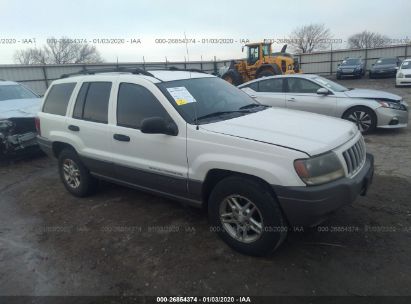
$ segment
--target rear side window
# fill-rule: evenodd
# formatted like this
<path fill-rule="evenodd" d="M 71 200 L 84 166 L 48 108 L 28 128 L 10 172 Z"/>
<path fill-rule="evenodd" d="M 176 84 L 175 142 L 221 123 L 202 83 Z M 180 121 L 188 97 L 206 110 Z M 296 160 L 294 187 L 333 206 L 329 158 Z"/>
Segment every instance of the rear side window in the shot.
<path fill-rule="evenodd" d="M 265 80 L 260 81 L 259 86 L 259 91 L 262 92 L 276 92 L 278 93 L 283 92 L 283 79 L 279 78 L 275 79 L 271 79 Z"/>
<path fill-rule="evenodd" d="M 249 88 L 257 92 L 258 90 L 258 82 L 254 82 L 246 86 L 245 87 Z"/>
<path fill-rule="evenodd" d="M 170 119 L 167 113 L 155 96 L 147 89 L 139 85 L 127 83 L 121 83 L 119 88 L 117 106 L 117 125 L 131 128 L 140 129 L 141 123 L 143 119 L 151 117 L 161 117 L 166 119 Z"/>
<path fill-rule="evenodd" d="M 66 114 L 67 106 L 76 83 L 63 83 L 59 84 L 53 85 L 48 94 L 43 106 L 43 112 L 53 114 L 60 115 L 64 116 Z"/>
<path fill-rule="evenodd" d="M 112 84 L 111 82 L 84 82 L 77 96 L 77 98 L 73 113 L 73 117 L 79 119 L 95 122 L 104 123 L 108 123 L 108 107 L 110 95 Z"/>

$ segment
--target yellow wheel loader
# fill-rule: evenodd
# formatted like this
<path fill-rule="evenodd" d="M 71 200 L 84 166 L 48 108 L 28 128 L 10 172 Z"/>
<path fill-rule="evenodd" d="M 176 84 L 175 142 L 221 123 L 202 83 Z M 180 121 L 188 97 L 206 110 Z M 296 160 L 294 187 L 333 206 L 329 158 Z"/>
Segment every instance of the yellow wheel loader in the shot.
<path fill-rule="evenodd" d="M 284 45 L 280 52 L 272 54 L 271 43 L 252 43 L 250 44 L 246 44 L 247 52 L 247 59 L 244 60 L 232 61 L 227 71 L 222 76 L 222 78 L 236 86 L 240 84 L 257 78 L 285 74 L 301 73 L 298 61 L 292 57 L 292 55 L 286 52 L 287 45 Z"/>

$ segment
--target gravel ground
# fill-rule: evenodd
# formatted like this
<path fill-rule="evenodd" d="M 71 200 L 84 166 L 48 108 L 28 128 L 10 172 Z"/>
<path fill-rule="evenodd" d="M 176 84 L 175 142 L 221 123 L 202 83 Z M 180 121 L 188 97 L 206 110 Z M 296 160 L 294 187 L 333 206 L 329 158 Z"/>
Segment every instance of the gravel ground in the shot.
<path fill-rule="evenodd" d="M 0 295 L 398 295 L 411 295 L 411 210 L 410 206 L 411 188 L 411 127 L 403 130 L 382 130 L 366 137 L 369 151 L 374 154 L 376 169 L 374 182 L 367 196 L 358 198 L 355 203 L 340 210 L 319 227 L 290 233 L 286 242 L 274 255 L 264 258 L 255 258 L 242 255 L 230 250 L 209 228 L 206 213 L 169 200 L 103 182 L 97 194 L 81 200 L 68 194 L 59 180 L 55 161 L 39 156 L 0 163 Z M 345 86 L 383 89 L 402 95 L 411 105 L 411 88 L 394 88 L 394 79 L 341 80 Z"/>

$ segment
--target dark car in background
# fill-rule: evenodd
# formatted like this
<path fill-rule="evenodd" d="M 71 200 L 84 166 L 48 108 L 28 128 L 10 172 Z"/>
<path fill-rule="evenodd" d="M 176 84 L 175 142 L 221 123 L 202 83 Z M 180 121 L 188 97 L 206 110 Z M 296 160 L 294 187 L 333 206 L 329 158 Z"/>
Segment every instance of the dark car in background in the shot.
<path fill-rule="evenodd" d="M 379 58 L 371 67 L 369 71 L 369 78 L 382 77 L 395 77 L 399 66 L 401 65 L 401 60 L 398 58 Z"/>
<path fill-rule="evenodd" d="M 339 63 L 337 68 L 336 77 L 337 79 L 341 79 L 343 77 L 355 77 L 360 78 L 365 75 L 365 69 L 366 71 L 365 62 L 360 58 L 345 58 L 340 64 Z"/>
<path fill-rule="evenodd" d="M 41 100 L 40 96 L 35 93 L 24 85 L 11 81 L 4 81 L 0 80 L 0 156 L 9 156 L 32 147 L 37 149 L 38 147 L 36 137 L 37 135 L 35 123 L 35 118 L 39 109 L 40 111 Z"/>

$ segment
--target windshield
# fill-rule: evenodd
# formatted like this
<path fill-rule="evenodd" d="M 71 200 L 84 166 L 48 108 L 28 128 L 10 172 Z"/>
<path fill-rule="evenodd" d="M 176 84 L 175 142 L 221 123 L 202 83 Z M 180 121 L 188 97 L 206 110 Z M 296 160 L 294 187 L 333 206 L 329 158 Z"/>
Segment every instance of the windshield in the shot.
<path fill-rule="evenodd" d="M 347 88 L 337 83 L 325 78 L 319 76 L 314 78 L 313 79 L 313 80 L 332 91 L 337 92 L 343 92 L 348 90 Z"/>
<path fill-rule="evenodd" d="M 359 59 L 345 59 L 347 60 L 343 60 L 341 64 L 343 66 L 357 65 L 361 62 L 360 61 Z"/>
<path fill-rule="evenodd" d="M 411 69 L 411 61 L 404 61 L 402 65 L 401 64 L 401 69 Z"/>
<path fill-rule="evenodd" d="M 19 99 L 38 98 L 38 96 L 23 86 L 19 85 L 0 85 L 0 101 L 4 100 Z"/>
<path fill-rule="evenodd" d="M 393 58 L 382 58 L 376 61 L 376 65 L 391 64 L 397 64 L 397 59 Z"/>
<path fill-rule="evenodd" d="M 212 120 L 224 120 L 248 114 L 252 112 L 261 110 L 265 108 L 239 89 L 225 81 L 216 77 L 188 79 L 159 83 L 157 85 L 167 97 L 171 103 L 185 120 L 187 122 L 191 124 L 198 123 L 208 123 Z M 204 117 L 204 120 L 199 118 Z"/>

